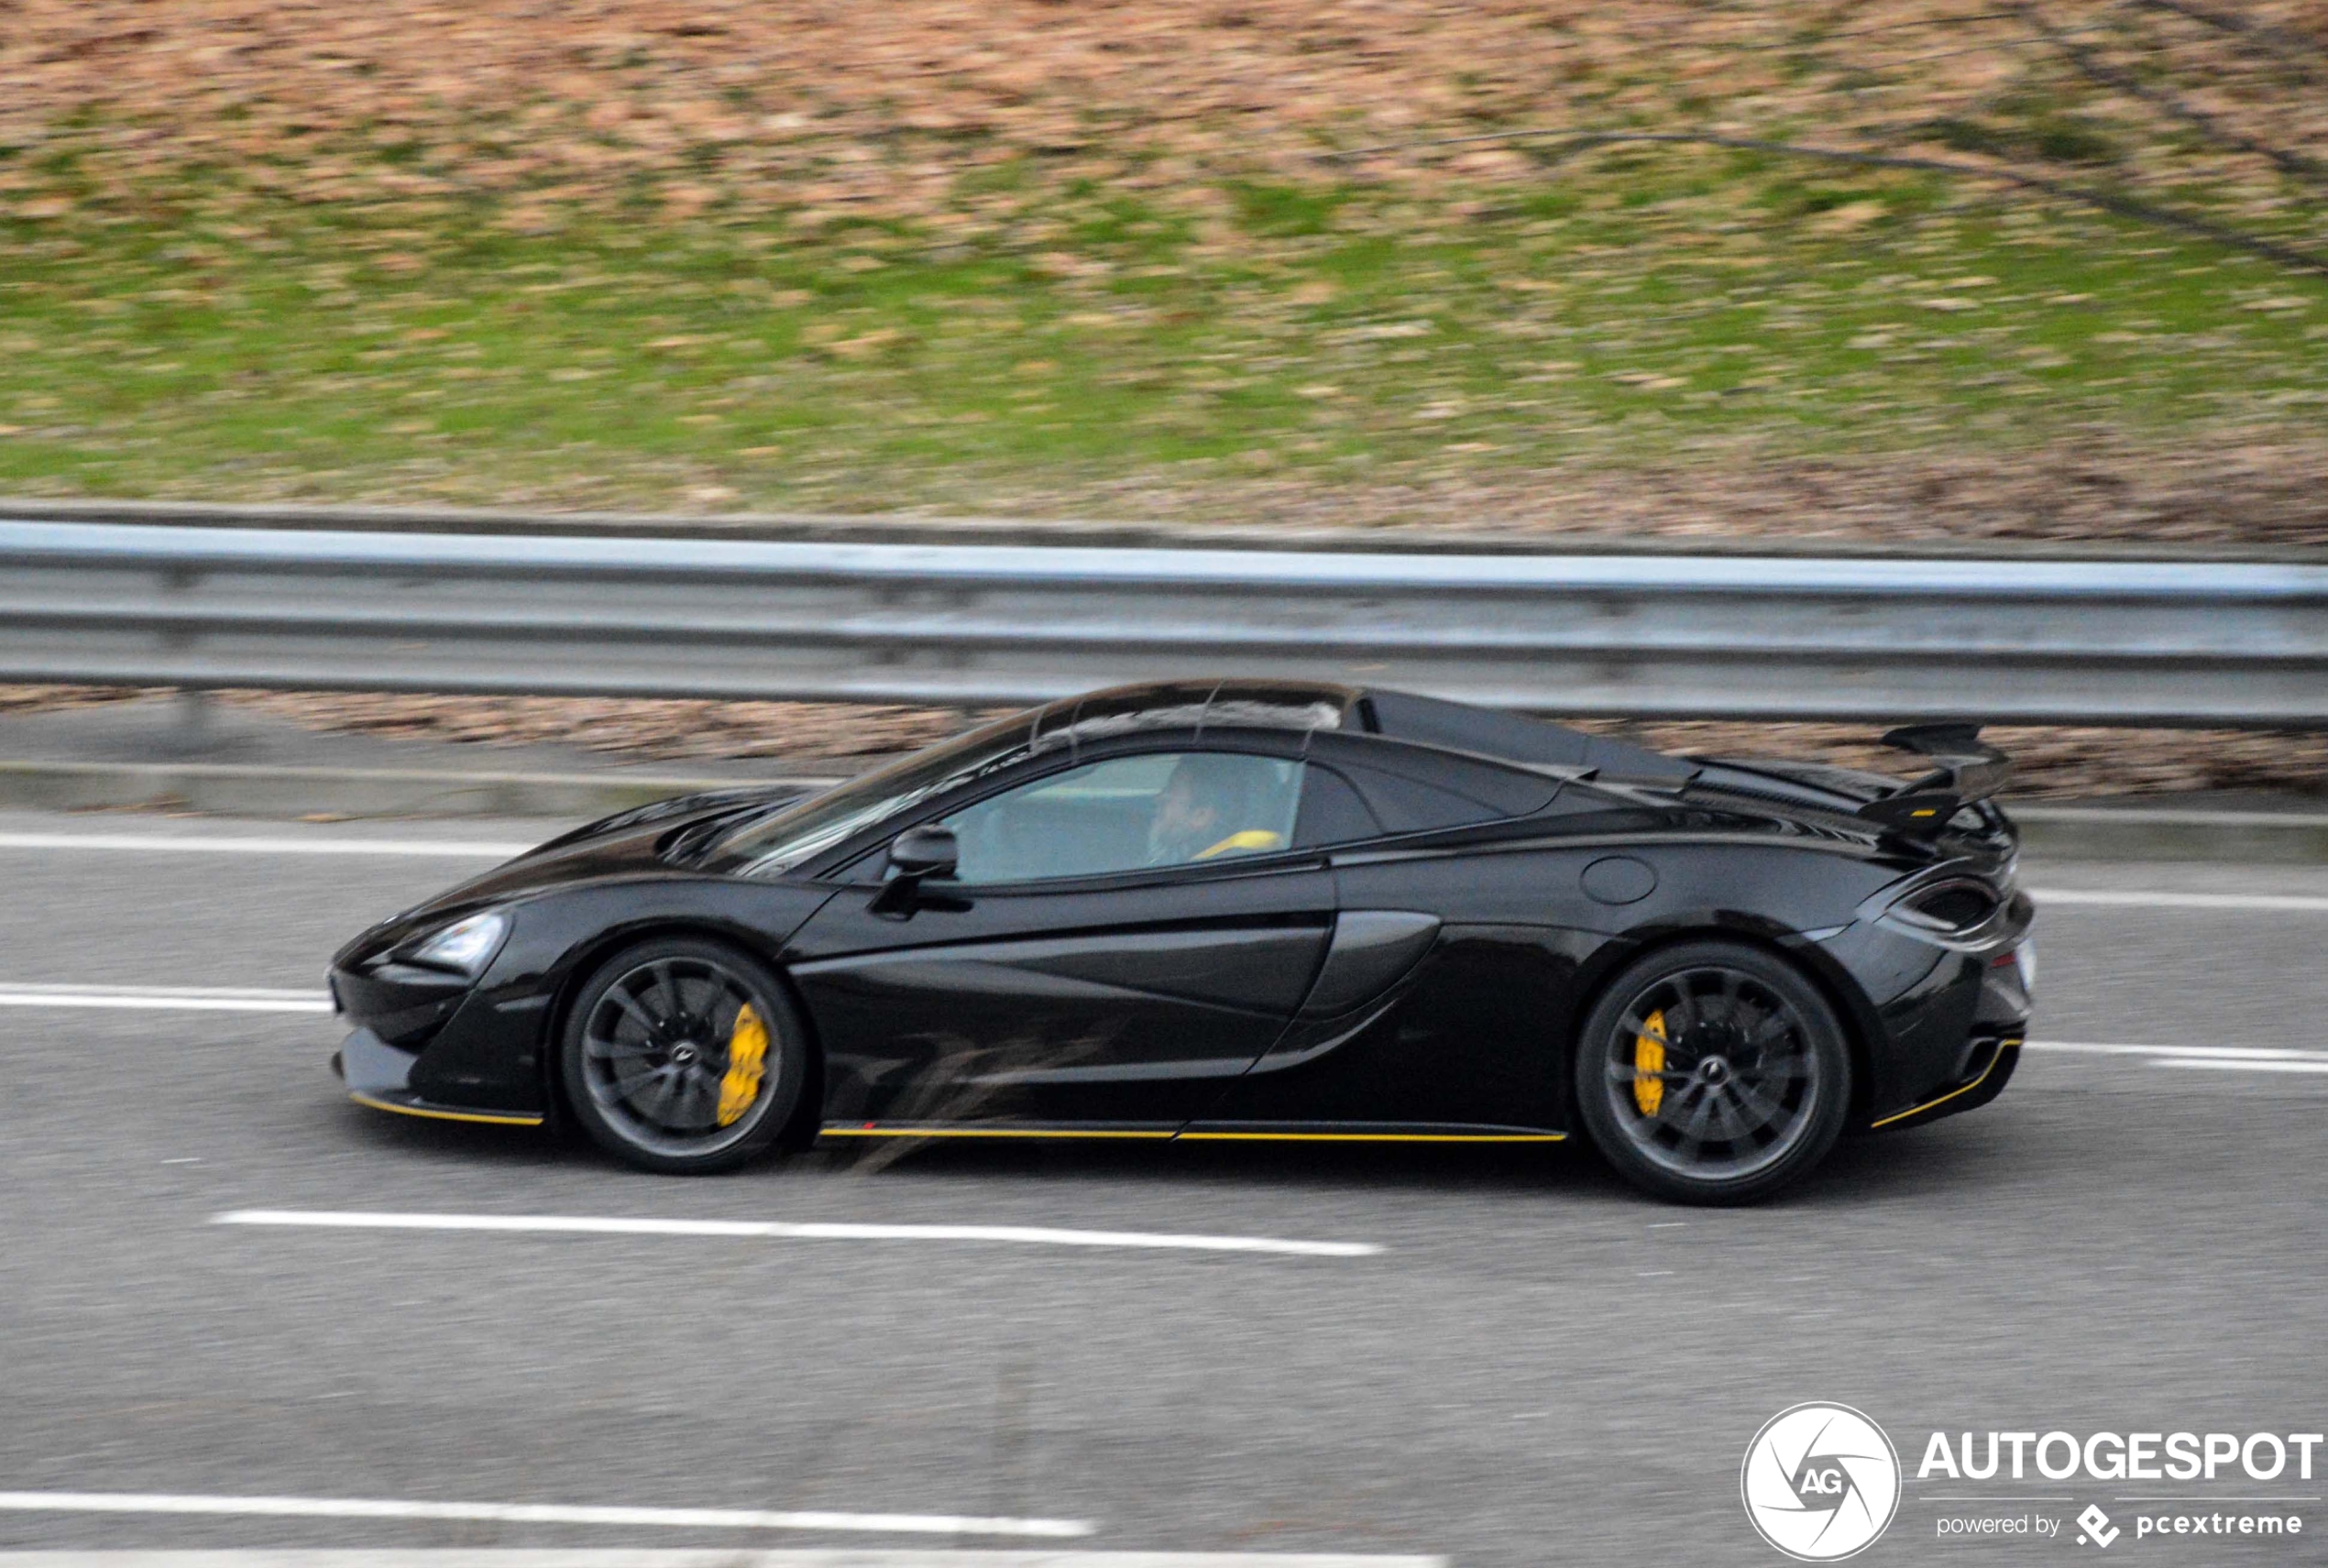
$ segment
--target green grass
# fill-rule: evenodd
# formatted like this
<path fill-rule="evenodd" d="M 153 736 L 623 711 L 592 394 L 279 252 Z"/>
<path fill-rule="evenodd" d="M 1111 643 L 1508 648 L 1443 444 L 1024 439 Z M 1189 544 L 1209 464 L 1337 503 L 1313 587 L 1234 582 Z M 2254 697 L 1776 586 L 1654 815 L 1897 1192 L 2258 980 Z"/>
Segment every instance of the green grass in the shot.
<path fill-rule="evenodd" d="M 1491 211 L 1426 212 L 1359 189 L 1233 188 L 1214 214 L 1164 210 L 1102 188 L 1068 189 L 1013 221 L 942 233 L 598 221 L 545 236 L 504 233 L 486 214 L 394 220 L 289 203 L 221 219 L 147 217 L 0 223 L 0 488 L 25 493 L 789 506 L 1005 505 L 1025 493 L 1148 477 L 1307 477 L 1343 486 L 1586 466 L 1659 466 L 1763 456 L 2017 448 L 2093 429 L 2174 444 L 2226 427 L 2316 433 L 2328 418 L 2328 281 L 2109 218 L 1989 203 L 1909 179 L 1825 180 L 1783 166 L 1642 156 L 1550 176 L 1543 194 Z"/>

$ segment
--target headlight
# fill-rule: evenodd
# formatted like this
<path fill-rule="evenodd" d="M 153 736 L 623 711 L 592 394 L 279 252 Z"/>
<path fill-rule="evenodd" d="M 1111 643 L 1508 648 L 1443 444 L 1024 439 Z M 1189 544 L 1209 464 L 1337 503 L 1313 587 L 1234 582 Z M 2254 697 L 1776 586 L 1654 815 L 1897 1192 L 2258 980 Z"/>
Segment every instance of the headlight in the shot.
<path fill-rule="evenodd" d="M 2026 938 L 2015 950 L 2015 961 L 2025 992 L 2033 992 L 2037 975 L 2037 953 L 2034 938 Z"/>
<path fill-rule="evenodd" d="M 461 919 L 405 950 L 403 958 L 415 964 L 449 970 L 473 978 L 481 972 L 500 947 L 508 930 L 508 917 L 500 912 L 486 912 Z"/>

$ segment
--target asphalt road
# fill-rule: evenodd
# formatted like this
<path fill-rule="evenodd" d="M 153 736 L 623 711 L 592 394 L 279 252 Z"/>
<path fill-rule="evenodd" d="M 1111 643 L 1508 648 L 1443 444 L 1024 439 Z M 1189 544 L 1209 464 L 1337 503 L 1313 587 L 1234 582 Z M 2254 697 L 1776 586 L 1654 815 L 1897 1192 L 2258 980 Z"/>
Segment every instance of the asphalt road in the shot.
<path fill-rule="evenodd" d="M 1044 1545 L 975 1526 L 996 1519 L 1091 1528 L 1079 1548 L 1436 1554 L 1463 1565 L 1775 1563 L 1741 1509 L 1738 1467 L 1756 1429 L 1798 1400 L 1846 1401 L 1884 1425 L 1910 1469 L 1898 1519 L 1865 1562 L 2052 1560 L 2075 1529 L 2050 1541 L 1937 1540 L 1943 1486 L 1913 1475 L 1933 1430 L 2319 1431 L 2328 1416 L 2323 1244 L 2328 1061 L 2037 1049 L 1994 1107 L 1927 1128 L 1849 1145 L 1797 1195 L 1748 1212 L 1683 1212 L 1640 1200 L 1580 1152 L 947 1146 L 888 1161 L 823 1152 L 713 1181 L 641 1177 L 537 1134 L 409 1122 L 349 1107 L 326 1070 L 334 1022 L 321 1014 L 39 1003 L 25 987 L 269 988 L 297 1006 L 338 938 L 478 864 L 455 856 L 153 852 L 38 841 L 52 833 L 526 840 L 547 823 L 283 827 L 0 815 L 0 1492 L 434 1500 L 930 1516 L 939 1546 Z M 2168 903 L 2042 905 L 2039 1041 L 2320 1052 L 2328 1003 L 2328 869 L 2087 864 L 2031 867 L 2040 888 L 2164 894 Z M 914 1545 L 909 1533 L 633 1523 L 71 1512 L 0 1503 L 0 1548 Z M 932 1240 L 493 1234 L 218 1225 L 215 1215 L 247 1209 L 1030 1226 L 1367 1243 L 1375 1254 L 1308 1256 Z M 2122 1543 L 2158 1562 L 2328 1562 L 2328 1504 L 2308 1503 L 2301 1541 Z M 2126 1485 L 2027 1481 L 1990 1511 L 2067 1514 Z M 2188 894 L 2299 900 L 2299 907 L 2190 906 Z M 2291 1477 L 2207 1494 L 2321 1495 Z"/>

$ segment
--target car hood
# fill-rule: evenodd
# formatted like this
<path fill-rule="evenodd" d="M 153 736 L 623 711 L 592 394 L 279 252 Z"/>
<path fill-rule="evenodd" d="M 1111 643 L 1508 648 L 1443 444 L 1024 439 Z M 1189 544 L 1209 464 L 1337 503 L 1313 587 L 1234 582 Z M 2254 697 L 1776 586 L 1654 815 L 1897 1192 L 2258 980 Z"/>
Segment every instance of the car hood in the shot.
<path fill-rule="evenodd" d="M 738 786 L 673 796 L 635 806 L 584 825 L 536 847 L 528 857 L 584 843 L 625 836 L 651 825 L 663 834 L 712 817 L 791 804 L 815 792 L 811 786 L 794 783 Z"/>
<path fill-rule="evenodd" d="M 686 874 L 689 868 L 667 853 L 671 840 L 693 826 L 788 803 L 806 792 L 798 785 L 780 785 L 705 793 L 653 803 L 576 828 L 446 890 L 366 930 L 343 948 L 336 962 L 362 960 L 464 914 L 571 884 L 650 875 Z"/>

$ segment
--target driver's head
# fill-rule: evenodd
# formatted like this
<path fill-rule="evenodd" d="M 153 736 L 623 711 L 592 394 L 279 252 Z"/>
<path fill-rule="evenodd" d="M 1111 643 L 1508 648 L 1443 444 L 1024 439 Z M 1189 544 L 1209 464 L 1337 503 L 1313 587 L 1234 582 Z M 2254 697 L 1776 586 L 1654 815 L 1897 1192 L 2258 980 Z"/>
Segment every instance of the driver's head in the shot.
<path fill-rule="evenodd" d="M 1255 770 L 1250 759 L 1218 753 L 1192 753 L 1179 760 L 1159 797 L 1150 834 L 1151 862 L 1172 862 L 1194 858 L 1230 835 L 1249 827 Z"/>

